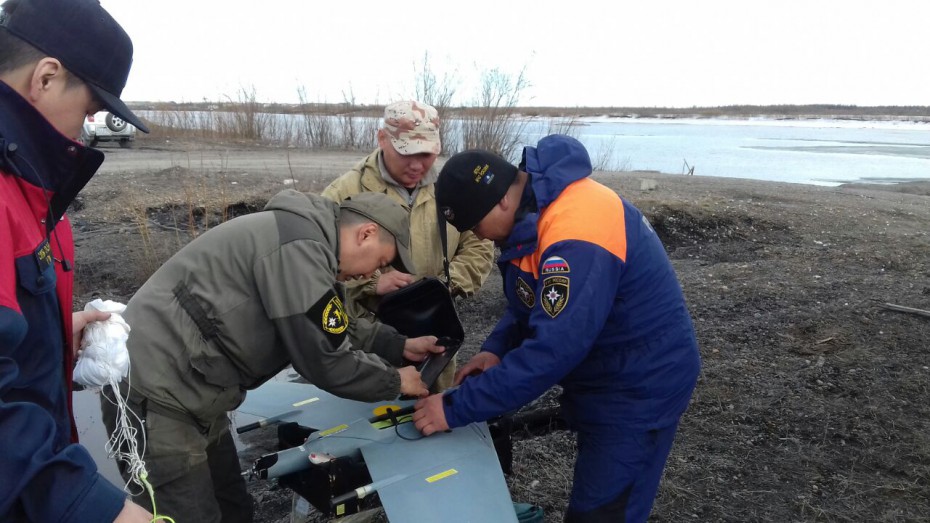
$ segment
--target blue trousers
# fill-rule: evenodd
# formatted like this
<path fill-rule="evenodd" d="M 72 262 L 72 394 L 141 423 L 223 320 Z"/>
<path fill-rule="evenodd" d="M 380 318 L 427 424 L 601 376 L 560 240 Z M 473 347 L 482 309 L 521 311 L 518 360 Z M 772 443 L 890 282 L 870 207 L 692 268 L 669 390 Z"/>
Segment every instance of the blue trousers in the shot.
<path fill-rule="evenodd" d="M 650 513 L 677 428 L 677 424 L 657 430 L 637 432 L 610 427 L 582 428 L 578 431 L 578 453 L 574 473 L 573 489 L 565 519 L 567 523 L 582 522 L 589 523 L 598 522 L 625 523 L 646 522 Z"/>

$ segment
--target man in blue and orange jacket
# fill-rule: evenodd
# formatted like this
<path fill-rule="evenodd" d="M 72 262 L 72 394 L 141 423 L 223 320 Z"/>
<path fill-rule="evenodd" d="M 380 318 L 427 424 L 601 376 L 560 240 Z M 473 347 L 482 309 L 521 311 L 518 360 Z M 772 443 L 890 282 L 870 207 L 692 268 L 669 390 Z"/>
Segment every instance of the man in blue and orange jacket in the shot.
<path fill-rule="evenodd" d="M 572 430 L 577 431 L 578 453 L 566 521 L 645 521 L 649 515 L 680 418 L 688 404 L 698 376 L 700 361 L 694 330 L 679 282 L 658 236 L 641 212 L 613 191 L 589 178 L 593 168 L 583 144 L 568 136 L 554 135 L 541 139 L 536 147 L 525 147 L 519 169 L 489 151 L 471 150 L 452 156 L 441 170 L 436 187 L 437 201 L 446 219 L 461 231 L 472 230 L 479 237 L 494 240 L 500 249 L 499 261 L 508 308 L 477 354 L 458 372 L 455 382 L 461 386 L 443 395 L 433 395 L 416 403 L 415 424 L 425 435 L 508 413 L 531 401 L 556 384 L 563 386 L 562 411 Z"/>
<path fill-rule="evenodd" d="M 86 322 L 106 318 L 106 314 L 72 313 L 73 247 L 70 225 L 64 215 L 65 209 L 102 163 L 104 154 L 77 144 L 85 115 L 106 108 L 145 131 L 145 127 L 119 99 L 133 60 L 130 38 L 96 0 L 6 0 L 0 9 L 0 246 L 0 472 L 0 521 L 145 522 L 153 516 L 127 500 L 127 494 L 101 476 L 88 452 L 78 444 L 71 409 L 71 383 L 74 344 Z"/>

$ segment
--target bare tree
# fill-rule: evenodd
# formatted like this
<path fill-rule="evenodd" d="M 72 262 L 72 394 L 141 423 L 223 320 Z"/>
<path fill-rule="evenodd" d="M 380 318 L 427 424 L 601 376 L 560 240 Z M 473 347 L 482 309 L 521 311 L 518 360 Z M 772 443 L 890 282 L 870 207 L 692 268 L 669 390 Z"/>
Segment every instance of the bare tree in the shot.
<path fill-rule="evenodd" d="M 297 89 L 301 107 L 300 113 L 302 118 L 301 134 L 306 145 L 311 148 L 325 148 L 332 147 L 336 143 L 334 124 L 333 118 L 328 113 L 326 106 L 323 104 L 315 104 L 319 107 L 314 107 L 308 100 L 305 87 L 301 86 Z"/>
<path fill-rule="evenodd" d="M 445 151 L 447 136 L 451 135 L 451 118 L 446 124 L 446 117 L 455 93 L 455 86 L 457 82 L 455 73 L 444 73 L 441 79 L 437 77 L 430 64 L 429 51 L 424 52 L 421 68 L 414 67 L 416 80 L 415 87 L 415 98 L 436 108 L 439 117 L 441 121 L 440 130 L 440 139 Z"/>
<path fill-rule="evenodd" d="M 563 116 L 556 116 L 547 118 L 547 130 L 546 135 L 559 134 L 570 136 L 579 140 L 580 136 L 579 126 L 581 125 L 577 117 L 573 116 L 567 117 Z"/>
<path fill-rule="evenodd" d="M 351 84 L 347 91 L 343 91 L 343 107 L 339 115 L 339 120 L 341 135 L 341 144 L 343 148 L 350 149 L 355 149 L 358 138 L 359 131 L 353 119 L 353 110 L 356 105 L 356 99 Z"/>
<path fill-rule="evenodd" d="M 228 114 L 230 120 L 227 131 L 228 136 L 260 141 L 269 135 L 269 127 L 273 124 L 271 116 L 265 112 L 263 105 L 257 101 L 257 89 L 253 86 L 240 86 L 237 95 L 237 100 L 228 99 L 232 108 Z"/>
<path fill-rule="evenodd" d="M 465 149 L 479 148 L 493 151 L 508 159 L 513 159 L 521 140 L 527 123 L 525 119 L 521 119 L 517 109 L 522 93 L 531 85 L 526 77 L 526 67 L 514 76 L 497 68 L 484 71 L 481 76 L 480 93 L 473 107 L 464 109 L 461 120 L 462 144 Z"/>

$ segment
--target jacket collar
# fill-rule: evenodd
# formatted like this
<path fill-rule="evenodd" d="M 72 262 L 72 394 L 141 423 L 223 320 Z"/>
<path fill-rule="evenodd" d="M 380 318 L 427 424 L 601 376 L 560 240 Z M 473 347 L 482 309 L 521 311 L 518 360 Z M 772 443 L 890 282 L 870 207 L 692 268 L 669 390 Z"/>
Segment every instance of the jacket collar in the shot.
<path fill-rule="evenodd" d="M 383 180 L 387 185 L 399 188 L 399 189 L 408 190 L 407 188 L 399 184 L 391 175 L 384 161 L 384 155 L 381 149 L 376 153 L 378 169 Z M 434 164 L 428 171 L 425 176 L 421 179 L 416 188 L 419 189 L 434 184 L 438 178 L 438 172 Z"/>
<path fill-rule="evenodd" d="M 575 139 L 564 135 L 550 135 L 540 140 L 535 147 L 525 146 L 519 169 L 528 173 L 528 182 L 524 190 L 513 230 L 501 249 L 500 262 L 506 261 L 528 255 L 536 250 L 538 242 L 537 234 L 539 214 L 555 200 L 567 186 L 590 175 L 592 168 L 589 156 L 583 145 Z"/>
<path fill-rule="evenodd" d="M 504 244 L 500 246 L 501 253 L 499 257 L 500 263 L 525 256 L 535 251 L 538 244 L 538 223 L 539 215 L 536 196 L 532 182 L 533 175 L 529 174 L 530 181 L 524 188 L 519 208 L 518 208 L 513 229 Z"/>
<path fill-rule="evenodd" d="M 383 176 L 380 166 L 382 162 L 381 157 L 381 149 L 378 148 L 362 161 L 356 168 L 360 173 L 360 185 L 367 190 L 373 192 L 387 193 L 389 189 L 394 190 L 400 186 L 396 184 L 389 185 Z M 433 184 L 438 176 L 435 164 L 421 183 L 420 188 L 415 199 L 413 206 L 417 206 L 430 200 L 434 199 L 434 186 Z"/>
<path fill-rule="evenodd" d="M 31 104 L 4 82 L 0 81 L 0 135 L 0 170 L 17 177 L 29 184 L 44 190 L 47 196 L 47 205 L 50 209 L 51 219 L 47 224 L 51 228 L 60 220 L 68 206 L 96 172 L 105 157 L 101 152 L 84 146 L 58 132 Z"/>

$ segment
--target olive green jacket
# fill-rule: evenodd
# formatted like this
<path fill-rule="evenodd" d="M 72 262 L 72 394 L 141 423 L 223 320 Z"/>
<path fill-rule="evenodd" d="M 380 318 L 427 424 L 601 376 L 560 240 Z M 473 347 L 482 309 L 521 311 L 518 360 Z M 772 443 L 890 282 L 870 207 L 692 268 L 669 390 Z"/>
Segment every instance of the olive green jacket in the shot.
<path fill-rule="evenodd" d="M 206 232 L 180 250 L 150 277 L 129 302 L 124 316 L 131 328 L 128 344 L 131 362 L 131 387 L 159 406 L 206 424 L 240 405 L 246 390 L 257 387 L 289 365 L 310 382 L 333 394 L 363 402 L 395 399 L 400 391 L 400 375 L 391 365 L 401 365 L 404 339 L 389 327 L 368 324 L 350 327 L 343 303 L 344 288 L 335 278 L 338 271 L 338 206 L 323 198 L 286 189 L 271 199 L 263 211 L 233 219 Z M 377 350 L 378 355 L 353 348 Z"/>
<path fill-rule="evenodd" d="M 389 195 L 410 211 L 411 252 L 418 278 L 431 276 L 445 279 L 441 245 L 437 223 L 437 212 L 433 183 L 420 188 L 412 207 L 382 177 L 379 165 L 380 149 L 376 149 L 352 169 L 335 180 L 321 192 L 322 196 L 338 202 L 350 196 L 363 192 L 379 192 Z M 493 259 L 493 243 L 476 237 L 472 232 L 459 233 L 453 226 L 447 225 L 447 253 L 450 263 L 451 291 L 454 296 L 469 296 L 477 292 L 486 279 L 492 267 Z M 370 283 L 359 288 L 364 297 L 358 295 L 350 289 L 348 295 L 349 299 L 363 300 L 366 308 L 371 309 L 378 302 L 373 297 L 377 274 Z M 435 171 L 432 176 L 435 180 Z"/>

